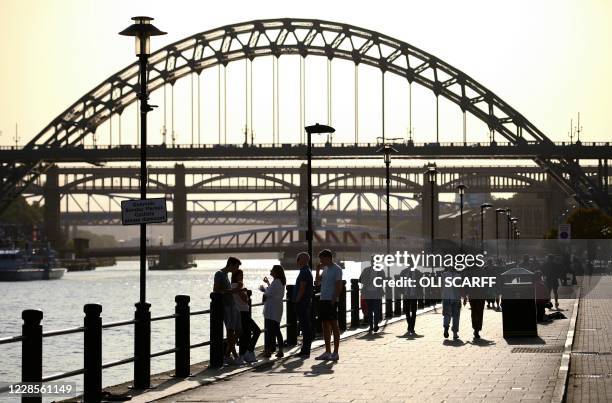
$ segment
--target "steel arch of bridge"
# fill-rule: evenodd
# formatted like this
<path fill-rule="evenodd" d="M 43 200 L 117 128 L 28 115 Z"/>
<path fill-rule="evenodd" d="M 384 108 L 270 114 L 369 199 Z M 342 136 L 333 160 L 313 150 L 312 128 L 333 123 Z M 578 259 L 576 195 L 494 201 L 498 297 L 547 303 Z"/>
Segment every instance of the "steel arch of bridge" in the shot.
<path fill-rule="evenodd" d="M 407 43 L 373 31 L 351 25 L 320 20 L 283 18 L 285 19 L 256 20 L 222 27 L 196 34 L 160 49 L 151 56 L 147 82 L 151 91 L 191 73 L 199 74 L 205 69 L 247 58 L 251 60 L 262 56 L 294 54 L 304 57 L 312 55 L 350 60 L 357 64 L 366 64 L 405 78 L 410 83 L 416 83 L 453 102 L 464 112 L 470 113 L 514 144 L 525 143 L 524 135 L 541 144 L 554 143 L 522 115 L 491 91 L 463 72 L 438 58 Z M 87 136 L 95 132 L 96 128 L 114 114 L 121 114 L 124 109 L 136 100 L 138 65 L 134 63 L 110 77 L 76 102 L 56 118 L 25 146 L 26 151 L 36 146 L 57 147 L 74 147 Z M 591 199 L 597 205 L 609 209 L 608 197 L 585 174 L 577 162 L 568 158 L 551 159 L 534 155 L 534 161 L 544 168 L 584 205 Z M 0 211 L 45 169 L 44 160 L 11 167 L 4 166 L 1 191 L 3 196 Z"/>

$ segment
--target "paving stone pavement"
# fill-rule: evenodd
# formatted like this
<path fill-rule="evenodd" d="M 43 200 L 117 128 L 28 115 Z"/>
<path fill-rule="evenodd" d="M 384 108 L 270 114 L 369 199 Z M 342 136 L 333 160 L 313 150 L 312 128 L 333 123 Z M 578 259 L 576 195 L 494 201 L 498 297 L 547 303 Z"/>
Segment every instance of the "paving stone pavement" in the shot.
<path fill-rule="evenodd" d="M 576 332 L 570 366 L 570 373 L 567 390 L 567 402 L 612 402 L 612 332 L 612 276 L 592 276 L 582 279 L 582 293 L 576 328 Z"/>
<path fill-rule="evenodd" d="M 316 361 L 313 357 L 321 353 L 320 349 L 313 351 L 312 359 L 302 360 L 293 357 L 277 362 L 270 367 L 261 368 L 169 397 L 160 401 L 168 402 L 225 401 L 282 401 L 286 402 L 309 401 L 359 402 L 373 401 L 454 402 L 502 401 L 506 402 L 551 401 L 561 360 L 561 351 L 566 339 L 574 300 L 561 300 L 561 308 L 568 319 L 556 320 L 549 324 L 538 326 L 539 338 L 520 338 L 506 341 L 502 336 L 501 312 L 485 309 L 484 328 L 480 342 L 473 341 L 469 305 L 461 310 L 460 340 L 456 342 L 443 339 L 441 309 L 417 317 L 417 337 L 407 337 L 405 321 L 386 326 L 379 334 L 371 335 L 364 334 L 342 341 L 340 348 L 340 359 L 337 363 Z M 512 352 L 515 347 L 561 347 L 555 352 Z"/>

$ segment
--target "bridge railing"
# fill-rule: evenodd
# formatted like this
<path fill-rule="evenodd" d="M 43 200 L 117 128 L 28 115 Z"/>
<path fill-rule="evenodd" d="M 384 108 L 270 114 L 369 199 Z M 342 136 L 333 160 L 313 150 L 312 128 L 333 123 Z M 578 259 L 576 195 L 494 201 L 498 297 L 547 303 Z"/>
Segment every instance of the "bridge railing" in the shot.
<path fill-rule="evenodd" d="M 147 388 L 150 381 L 150 362 L 151 358 L 175 354 L 175 377 L 189 377 L 191 363 L 190 350 L 197 348 L 209 346 L 209 368 L 221 368 L 224 363 L 224 352 L 223 309 L 222 294 L 211 293 L 210 309 L 191 311 L 189 303 L 190 297 L 186 295 L 176 295 L 175 313 L 146 319 L 136 319 L 112 322 L 103 324 L 101 318 L 102 306 L 98 304 L 84 304 L 84 319 L 83 326 L 45 332 L 42 325 L 43 311 L 30 309 L 22 312 L 23 326 L 21 335 L 0 339 L 0 345 L 17 343 L 21 343 L 22 358 L 21 381 L 40 384 L 83 375 L 83 399 L 87 402 L 100 402 L 102 398 L 102 372 L 106 369 L 123 365 L 134 363 L 134 388 Z M 143 343 L 150 343 L 150 323 L 174 319 L 175 325 L 175 347 L 151 353 L 146 356 L 133 356 L 105 363 L 102 362 L 102 335 L 104 329 L 132 326 L 148 329 L 148 333 L 134 335 L 135 351 L 142 351 L 137 347 Z M 76 333 L 83 333 L 83 367 L 58 374 L 43 376 L 43 339 L 68 335 Z M 351 288 L 347 290 L 345 281 L 337 306 L 339 326 L 343 332 L 347 329 L 347 313 L 351 316 L 351 329 L 360 326 L 360 290 L 358 280 L 352 279 Z M 287 298 L 282 301 L 286 304 L 285 323 L 280 327 L 286 329 L 286 346 L 297 345 L 298 325 L 294 304 L 291 299 L 294 286 L 290 285 L 287 288 Z M 209 315 L 210 333 L 210 340 L 192 343 L 190 333 L 190 318 L 199 315 Z M 315 335 L 322 333 L 317 311 L 318 293 L 313 298 L 313 329 Z M 392 303 L 386 305 L 386 317 L 399 316 L 401 302 L 397 296 L 395 303 L 395 315 Z M 26 398 L 28 402 L 42 402 L 42 396 Z M 252 304 L 249 297 L 250 309 L 263 306 L 264 302 Z M 350 308 L 347 309 L 347 293 L 350 293 Z M 8 391 L 6 386 L 0 393 Z M 149 322 L 143 325 L 139 320 Z"/>

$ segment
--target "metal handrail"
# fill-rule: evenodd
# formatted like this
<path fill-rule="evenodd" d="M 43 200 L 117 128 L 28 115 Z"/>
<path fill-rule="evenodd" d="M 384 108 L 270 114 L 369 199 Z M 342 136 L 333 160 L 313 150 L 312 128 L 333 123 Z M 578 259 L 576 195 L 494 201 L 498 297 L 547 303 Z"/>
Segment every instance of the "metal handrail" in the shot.
<path fill-rule="evenodd" d="M 73 328 L 63 329 L 54 331 L 44 332 L 42 333 L 42 337 L 50 337 L 70 334 L 83 332 L 86 329 L 83 327 L 75 327 Z"/>
<path fill-rule="evenodd" d="M 14 337 L 9 337 L 0 339 L 0 345 L 3 344 L 7 344 L 16 342 L 21 341 L 23 340 L 23 336 L 12 336 Z"/>
<path fill-rule="evenodd" d="M 63 373 L 57 374 L 42 378 L 42 382 L 49 382 L 65 378 L 71 377 L 77 375 L 84 374 L 85 370 L 86 369 L 82 368 L 81 369 L 70 371 Z"/>

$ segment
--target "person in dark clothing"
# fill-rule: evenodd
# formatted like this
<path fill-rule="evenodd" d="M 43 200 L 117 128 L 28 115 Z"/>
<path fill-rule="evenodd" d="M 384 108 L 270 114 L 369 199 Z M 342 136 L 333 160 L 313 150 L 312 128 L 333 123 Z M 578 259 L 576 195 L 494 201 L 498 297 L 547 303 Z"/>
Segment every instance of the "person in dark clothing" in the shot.
<path fill-rule="evenodd" d="M 382 298 L 384 291 L 382 286 L 376 286 L 376 284 L 382 285 L 382 280 L 384 277 L 382 270 L 375 270 L 371 265 L 363 270 L 359 278 L 359 281 L 362 285 L 362 296 L 365 300 L 368 308 L 367 317 L 369 328 L 369 332 L 377 332 L 379 329 L 379 324 L 381 317 Z M 377 277 L 380 280 L 376 281 Z"/>
<path fill-rule="evenodd" d="M 239 356 L 241 360 L 247 363 L 252 363 L 257 361 L 254 352 L 258 340 L 262 330 L 259 327 L 251 317 L 248 291 L 243 284 L 243 271 L 239 269 L 232 273 L 231 280 L 231 285 L 232 289 L 238 289 L 241 291 L 233 294 L 235 304 L 240 312 L 241 322 L 241 332 L 239 336 Z"/>
<path fill-rule="evenodd" d="M 400 273 L 400 277 L 411 279 L 414 285 L 412 288 L 407 286 L 403 288 L 403 299 L 404 313 L 406 314 L 407 328 L 407 333 L 410 335 L 416 335 L 415 328 L 416 318 L 416 314 L 418 307 L 418 303 L 423 297 L 423 289 L 419 283 L 422 273 L 417 270 L 413 270 L 407 267 Z"/>
<path fill-rule="evenodd" d="M 302 252 L 297 255 L 296 261 L 299 271 L 296 281 L 293 298 L 295 305 L 298 320 L 302 333 L 302 345 L 299 356 L 306 358 L 310 357 L 311 345 L 313 337 L 311 319 L 311 304 L 313 292 L 313 276 L 309 265 L 310 259 L 309 253 Z"/>
<path fill-rule="evenodd" d="M 486 288 L 472 286 L 465 289 L 466 294 L 463 303 L 464 307 L 469 301 L 471 312 L 471 320 L 473 331 L 474 339 L 480 339 L 480 331 L 482 330 L 484 309 L 487 295 L 491 295 L 491 291 Z M 464 277 L 472 277 L 472 278 L 485 276 L 485 272 L 481 268 L 473 267 L 464 272 Z M 472 279 L 471 284 L 476 284 Z M 496 287 L 494 284 L 492 287 Z"/>
<path fill-rule="evenodd" d="M 546 278 L 545 283 L 548 289 L 549 295 L 552 290 L 555 301 L 555 306 L 558 310 L 559 305 L 558 300 L 559 274 L 560 268 L 558 262 L 555 261 L 555 257 L 552 255 L 548 255 L 546 261 L 543 266 L 543 272 Z"/>

